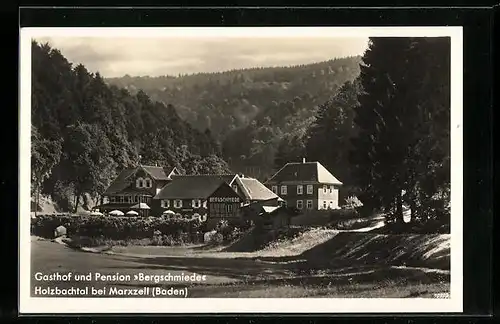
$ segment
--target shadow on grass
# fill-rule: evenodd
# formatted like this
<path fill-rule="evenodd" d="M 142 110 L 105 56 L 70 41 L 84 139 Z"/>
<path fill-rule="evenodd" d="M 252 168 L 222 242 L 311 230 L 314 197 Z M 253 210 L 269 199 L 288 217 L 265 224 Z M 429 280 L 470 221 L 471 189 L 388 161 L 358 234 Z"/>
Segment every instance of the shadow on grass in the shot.
<path fill-rule="evenodd" d="M 283 276 L 288 275 L 287 269 L 280 265 L 271 265 L 259 263 L 249 259 L 232 259 L 210 258 L 171 257 L 158 257 L 154 258 L 129 260 L 139 264 L 136 266 L 128 266 L 125 268 L 144 270 L 154 270 L 181 271 L 192 272 L 204 275 L 218 277 L 225 277 L 239 280 L 243 280 L 247 278 L 256 278 L 264 276 Z"/>
<path fill-rule="evenodd" d="M 180 271 L 193 272 L 204 275 L 218 277 L 225 277 L 239 280 L 245 282 L 260 282 L 272 285 L 288 284 L 293 285 L 312 285 L 316 282 L 320 285 L 328 284 L 333 280 L 341 284 L 345 284 L 350 282 L 365 283 L 383 282 L 389 280 L 397 280 L 401 282 L 424 283 L 449 281 L 449 274 L 445 272 L 427 272 L 420 269 L 406 268 L 393 268 L 389 265 L 354 264 L 332 267 L 330 263 L 324 262 L 276 263 L 259 262 L 255 259 L 243 258 L 231 259 L 209 258 L 169 257 L 156 257 L 158 258 L 144 259 L 133 261 L 141 264 L 136 267 L 126 267 L 131 269 L 150 270 L 156 270 L 161 269 L 169 271 Z M 326 274 L 318 277 L 317 274 Z"/>

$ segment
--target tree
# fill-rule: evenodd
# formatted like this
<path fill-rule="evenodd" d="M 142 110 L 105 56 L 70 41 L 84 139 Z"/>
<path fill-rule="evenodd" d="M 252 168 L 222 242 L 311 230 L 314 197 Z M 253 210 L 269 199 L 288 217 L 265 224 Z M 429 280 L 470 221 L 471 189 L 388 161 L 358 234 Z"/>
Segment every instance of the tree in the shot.
<path fill-rule="evenodd" d="M 80 199 L 84 193 L 89 193 L 95 196 L 104 191 L 113 175 L 115 164 L 111 156 L 111 145 L 102 131 L 96 124 L 86 124 L 76 123 L 78 124 L 68 126 L 67 135 L 64 144 L 65 157 L 62 163 L 69 172 L 66 181 L 73 185 L 75 199 L 73 212 L 77 211 Z"/>
<path fill-rule="evenodd" d="M 280 142 L 278 146 L 274 161 L 274 169 L 278 170 L 283 167 L 286 163 L 291 162 L 298 162 L 302 160 L 305 156 L 306 152 L 304 143 L 302 139 L 298 136 L 285 136 Z"/>
<path fill-rule="evenodd" d="M 42 138 L 36 127 L 32 126 L 31 129 L 31 176 L 32 190 L 31 194 L 35 197 L 35 215 L 38 210 L 40 193 L 44 182 L 51 174 L 53 167 L 59 162 L 61 154 L 61 141 L 52 141 Z"/>
<path fill-rule="evenodd" d="M 449 120 L 449 97 L 449 39 L 400 38 L 372 38 L 363 58 L 360 77 L 363 93 L 358 97 L 359 103 L 356 109 L 355 122 L 358 128 L 357 134 L 353 139 L 353 148 L 351 159 L 358 185 L 364 190 L 364 198 L 374 207 L 383 208 L 387 213 L 388 219 L 403 223 L 403 203 L 410 205 L 413 216 L 423 215 L 430 197 L 435 196 L 436 192 L 447 186 L 445 177 L 441 179 L 438 174 L 446 174 L 449 169 L 446 162 L 449 158 L 449 150 L 445 149 L 449 141 Z"/>
<path fill-rule="evenodd" d="M 318 161 L 337 175 L 347 188 L 352 186 L 351 166 L 349 162 L 349 152 L 352 148 L 351 147 L 350 139 L 355 136 L 354 110 L 358 103 L 358 96 L 361 90 L 361 86 L 358 79 L 353 82 L 346 82 L 330 100 L 320 106 L 317 113 L 314 121 L 308 130 L 306 136 L 306 146 L 307 158 L 310 160 Z"/>

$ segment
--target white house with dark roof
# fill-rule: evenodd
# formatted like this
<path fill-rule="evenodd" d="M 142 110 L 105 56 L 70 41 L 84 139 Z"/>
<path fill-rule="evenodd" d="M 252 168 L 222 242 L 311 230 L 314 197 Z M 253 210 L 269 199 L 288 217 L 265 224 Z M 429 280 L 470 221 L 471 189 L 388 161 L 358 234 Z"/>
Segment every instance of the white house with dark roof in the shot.
<path fill-rule="evenodd" d="M 285 165 L 264 184 L 273 192 L 278 195 L 286 201 L 287 206 L 291 207 L 295 207 L 300 210 L 318 210 L 339 209 L 339 189 L 342 184 L 334 175 L 318 162 L 306 162 L 305 159 L 301 162 L 292 162 Z"/>

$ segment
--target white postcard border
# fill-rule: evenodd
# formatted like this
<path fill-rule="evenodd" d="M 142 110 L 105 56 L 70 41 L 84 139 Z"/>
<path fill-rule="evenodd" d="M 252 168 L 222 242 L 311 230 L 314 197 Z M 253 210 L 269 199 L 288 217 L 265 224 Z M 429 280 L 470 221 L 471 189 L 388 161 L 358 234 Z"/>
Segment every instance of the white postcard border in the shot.
<path fill-rule="evenodd" d="M 20 314 L 75 313 L 404 313 L 463 312 L 463 108 L 463 50 L 462 27 L 446 27 L 233 27 L 187 28 L 181 27 L 151 28 L 21 28 L 20 33 L 20 76 L 19 179 L 20 183 L 19 190 L 19 310 Z M 430 37 L 447 36 L 451 37 L 451 236 L 451 287 L 449 299 L 400 298 L 156 298 L 43 298 L 31 297 L 30 281 L 31 277 L 30 216 L 30 182 L 31 86 L 31 39 L 38 37 L 52 37 L 84 37 L 266 37 L 326 37 L 339 38 L 343 37 L 412 36 L 425 36 Z"/>

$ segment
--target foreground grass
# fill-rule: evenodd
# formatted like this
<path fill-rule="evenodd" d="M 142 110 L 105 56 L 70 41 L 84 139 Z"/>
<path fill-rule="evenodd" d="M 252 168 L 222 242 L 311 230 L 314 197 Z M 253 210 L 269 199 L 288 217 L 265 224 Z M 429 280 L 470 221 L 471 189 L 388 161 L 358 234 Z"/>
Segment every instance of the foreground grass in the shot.
<path fill-rule="evenodd" d="M 433 298 L 436 294 L 450 291 L 447 283 L 443 283 L 404 285 L 400 285 L 394 282 L 387 282 L 384 286 L 373 284 L 360 284 L 354 283 L 346 285 L 331 285 L 324 287 L 317 287 L 289 285 L 277 286 L 272 287 L 264 284 L 247 286 L 239 285 L 233 285 L 230 290 L 225 287 L 214 288 L 210 297 L 229 298 L 275 298 L 278 296 L 281 298 L 298 298 L 311 297 L 318 298 L 322 297 L 327 298 Z"/>

